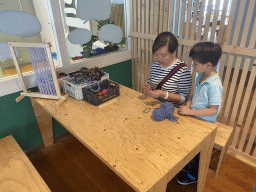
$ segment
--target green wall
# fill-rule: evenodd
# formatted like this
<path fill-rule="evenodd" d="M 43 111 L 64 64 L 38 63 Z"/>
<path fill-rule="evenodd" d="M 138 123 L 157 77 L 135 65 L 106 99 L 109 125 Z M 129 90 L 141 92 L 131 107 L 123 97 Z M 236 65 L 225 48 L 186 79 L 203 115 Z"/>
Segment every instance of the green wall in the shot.
<path fill-rule="evenodd" d="M 31 102 L 29 98 L 30 97 L 26 97 L 18 103 L 14 100 L 20 95 L 20 91 L 12 94 L 0 97 L 0 138 L 2 138 L 12 134 L 15 139 L 23 150 L 25 151 L 35 147 L 43 143 L 41 135 L 36 119 Z M 123 62 L 102 68 L 103 71 L 109 73 L 110 79 L 121 84 L 131 88 L 132 86 L 131 60 Z M 68 131 L 60 125 L 56 120 L 53 120 L 53 127 L 54 137 L 58 136 Z M 37 88 L 33 88 L 32 91 Z"/>

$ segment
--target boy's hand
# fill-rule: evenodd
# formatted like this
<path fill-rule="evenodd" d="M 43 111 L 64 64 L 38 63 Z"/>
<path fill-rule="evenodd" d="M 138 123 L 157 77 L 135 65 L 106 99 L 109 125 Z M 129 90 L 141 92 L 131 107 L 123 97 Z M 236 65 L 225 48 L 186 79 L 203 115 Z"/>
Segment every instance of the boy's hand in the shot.
<path fill-rule="evenodd" d="M 189 106 L 185 105 L 181 105 L 178 110 L 178 113 L 182 115 L 192 115 L 191 111 L 192 112 L 193 111 Z"/>
<path fill-rule="evenodd" d="M 167 96 L 166 95 L 166 91 L 160 90 L 151 90 L 150 92 L 149 90 L 149 95 L 154 98 L 163 97 Z"/>
<path fill-rule="evenodd" d="M 152 90 L 151 86 L 147 83 L 144 85 L 143 84 L 143 89 L 147 94 L 149 91 L 153 91 Z"/>

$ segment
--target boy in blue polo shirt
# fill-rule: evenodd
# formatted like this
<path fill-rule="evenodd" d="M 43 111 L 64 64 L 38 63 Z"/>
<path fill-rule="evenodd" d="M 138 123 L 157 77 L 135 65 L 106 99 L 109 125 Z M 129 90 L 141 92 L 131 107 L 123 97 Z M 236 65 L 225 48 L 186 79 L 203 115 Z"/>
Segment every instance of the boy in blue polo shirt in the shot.
<path fill-rule="evenodd" d="M 221 56 L 222 52 L 221 47 L 217 44 L 210 42 L 201 42 L 194 45 L 189 54 L 193 61 L 193 67 L 195 71 L 199 74 L 196 79 L 194 89 L 194 93 L 191 99 L 184 105 L 180 106 L 178 111 L 182 115 L 193 115 L 200 118 L 213 123 L 216 123 L 216 119 L 221 108 L 223 89 L 221 81 L 219 76 L 216 70 L 217 64 Z M 198 178 L 199 158 L 199 154 L 186 166 L 185 166 L 178 176 L 176 181 L 180 184 L 185 185 L 196 183 Z"/>

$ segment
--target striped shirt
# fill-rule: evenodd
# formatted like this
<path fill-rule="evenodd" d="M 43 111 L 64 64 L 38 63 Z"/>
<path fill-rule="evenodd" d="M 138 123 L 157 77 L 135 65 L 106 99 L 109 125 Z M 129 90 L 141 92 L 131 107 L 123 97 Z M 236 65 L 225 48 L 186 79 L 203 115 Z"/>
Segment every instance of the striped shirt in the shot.
<path fill-rule="evenodd" d="M 186 102 L 189 98 L 190 90 L 191 90 L 192 78 L 191 73 L 187 66 L 184 66 L 179 69 L 174 75 L 165 82 L 161 88 L 161 90 L 163 90 L 174 93 L 179 94 L 183 97 L 185 98 L 185 102 Z M 148 82 L 151 86 L 153 90 L 155 90 L 159 84 L 170 72 L 174 68 L 180 64 L 185 63 L 177 59 L 172 65 L 166 68 L 160 65 L 158 61 L 155 61 L 152 66 L 150 70 L 150 76 L 148 80 Z M 169 101 L 162 98 L 164 97 L 160 97 L 157 99 L 164 102 Z M 174 107 L 179 107 L 179 106 L 184 103 L 172 103 L 176 106 Z"/>

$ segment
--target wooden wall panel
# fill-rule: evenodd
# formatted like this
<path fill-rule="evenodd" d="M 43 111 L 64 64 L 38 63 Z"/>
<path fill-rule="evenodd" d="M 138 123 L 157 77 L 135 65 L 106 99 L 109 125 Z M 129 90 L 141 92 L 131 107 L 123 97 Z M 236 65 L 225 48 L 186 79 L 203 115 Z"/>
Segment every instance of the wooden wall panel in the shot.
<path fill-rule="evenodd" d="M 149 76 L 150 68 L 154 60 L 152 52 L 153 41 L 158 34 L 163 31 L 170 31 L 178 38 L 179 44 L 177 55 L 178 58 L 186 62 L 191 71 L 194 83 L 197 74 L 193 70 L 192 59 L 188 57 L 191 47 L 196 43 L 202 41 L 213 41 L 219 43 L 222 47 L 223 53 L 219 65 L 219 69 L 218 73 L 222 80 L 224 89 L 222 107 L 217 121 L 233 126 L 235 130 L 231 144 L 230 149 L 251 158 L 255 161 L 256 152 L 253 147 L 256 134 L 255 121 L 256 117 L 256 96 L 254 88 L 256 73 L 256 65 L 250 66 L 256 55 L 256 49 L 254 48 L 256 36 L 251 34 L 256 34 L 256 24 L 255 20 L 252 16 L 255 9 L 255 0 L 242 1 L 232 0 L 217 0 L 213 1 L 205 0 L 149 0 L 145 1 L 141 0 L 132 0 L 132 7 L 131 11 L 133 18 L 131 30 L 131 35 L 133 46 L 133 76 L 133 88 L 142 92 L 142 86 L 147 80 Z M 191 93 L 193 93 L 193 85 Z M 240 69 L 243 65 L 243 70 Z M 243 19 L 245 14 L 245 21 Z"/>

